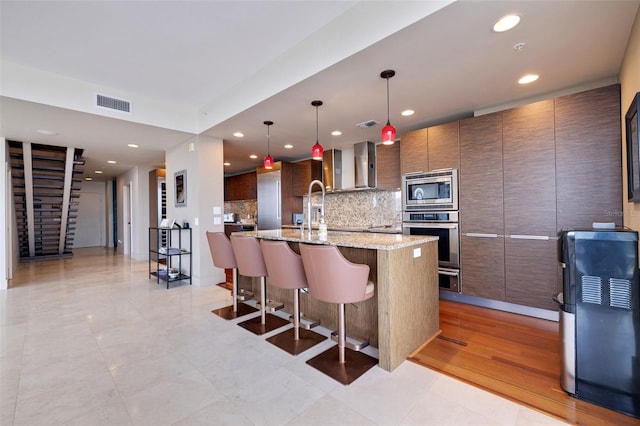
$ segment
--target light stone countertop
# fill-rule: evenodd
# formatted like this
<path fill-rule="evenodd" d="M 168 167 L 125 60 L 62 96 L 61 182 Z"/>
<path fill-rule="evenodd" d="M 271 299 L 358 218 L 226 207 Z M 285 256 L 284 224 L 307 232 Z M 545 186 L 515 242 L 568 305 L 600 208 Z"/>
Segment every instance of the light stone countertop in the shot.
<path fill-rule="evenodd" d="M 241 235 L 252 236 L 263 239 L 287 241 L 302 243 L 323 244 L 347 247 L 382 250 L 392 250 L 417 245 L 428 242 L 437 241 L 439 237 L 383 233 L 359 232 L 329 231 L 327 237 L 322 239 L 318 237 L 318 232 L 314 229 L 310 236 L 306 229 L 302 235 L 299 228 L 297 229 L 283 229 L 251 231 L 233 232 L 234 235 Z"/>

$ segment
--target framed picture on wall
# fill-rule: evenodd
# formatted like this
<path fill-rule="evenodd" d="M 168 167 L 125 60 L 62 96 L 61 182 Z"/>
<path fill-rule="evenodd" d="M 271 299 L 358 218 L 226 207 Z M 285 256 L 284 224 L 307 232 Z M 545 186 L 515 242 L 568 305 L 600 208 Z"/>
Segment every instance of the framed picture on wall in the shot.
<path fill-rule="evenodd" d="M 182 170 L 174 173 L 175 193 L 175 207 L 185 207 L 187 204 L 187 170 Z"/>
<path fill-rule="evenodd" d="M 640 202 L 640 150 L 638 132 L 638 128 L 640 123 L 640 119 L 638 113 L 640 101 L 640 92 L 637 92 L 625 116 L 626 142 L 627 164 L 628 190 L 628 201 Z"/>

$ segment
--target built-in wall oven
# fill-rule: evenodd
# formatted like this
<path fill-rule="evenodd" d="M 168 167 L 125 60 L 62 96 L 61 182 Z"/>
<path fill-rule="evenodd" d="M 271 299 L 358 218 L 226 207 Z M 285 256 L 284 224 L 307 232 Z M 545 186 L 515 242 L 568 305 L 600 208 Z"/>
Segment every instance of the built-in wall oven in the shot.
<path fill-rule="evenodd" d="M 439 282 L 440 288 L 457 292 L 461 292 L 459 252 L 459 234 L 458 211 L 434 211 L 432 212 L 404 212 L 403 223 L 403 233 L 409 235 L 426 235 L 439 237 L 438 244 Z"/>
<path fill-rule="evenodd" d="M 409 235 L 421 235 L 438 236 L 439 285 L 441 289 L 461 292 L 460 267 L 460 255 L 457 169 L 447 169 L 427 173 L 409 174 L 403 176 L 402 197 L 403 203 L 403 233 Z"/>

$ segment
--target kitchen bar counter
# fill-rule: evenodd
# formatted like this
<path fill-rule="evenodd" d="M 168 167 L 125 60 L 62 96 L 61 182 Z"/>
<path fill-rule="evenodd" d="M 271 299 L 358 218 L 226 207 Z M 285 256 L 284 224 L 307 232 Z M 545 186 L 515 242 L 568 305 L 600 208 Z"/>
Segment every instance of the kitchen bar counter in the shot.
<path fill-rule="evenodd" d="M 345 257 L 354 263 L 367 263 L 370 267 L 370 280 L 375 283 L 375 297 L 365 302 L 358 303 L 358 309 L 347 305 L 347 333 L 356 336 L 369 336 L 372 346 L 378 347 L 379 367 L 391 372 L 423 344 L 439 334 L 439 297 L 437 267 L 437 237 L 395 234 L 329 231 L 326 238 L 318 238 L 317 231 L 301 233 L 299 229 L 280 229 L 242 232 L 233 234 L 253 236 L 259 239 L 284 240 L 298 253 L 298 243 L 326 244 L 338 246 Z M 308 293 L 301 296 L 301 310 L 308 318 L 320 319 L 322 326 L 337 330 L 337 306 L 314 300 Z M 268 297 L 285 304 L 285 310 L 291 312 L 291 296 L 288 291 L 268 286 Z M 251 281 L 251 289 L 259 295 L 258 281 L 240 277 L 240 287 L 246 286 Z"/>

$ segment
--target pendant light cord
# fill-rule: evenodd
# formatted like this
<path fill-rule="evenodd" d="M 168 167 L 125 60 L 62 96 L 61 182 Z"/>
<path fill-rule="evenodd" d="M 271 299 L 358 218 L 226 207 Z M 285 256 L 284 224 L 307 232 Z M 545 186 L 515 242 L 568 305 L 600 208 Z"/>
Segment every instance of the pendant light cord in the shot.
<path fill-rule="evenodd" d="M 388 118 L 387 125 L 390 125 L 390 105 L 389 98 L 389 78 L 386 78 L 387 86 L 387 112 Z"/>
<path fill-rule="evenodd" d="M 268 155 L 270 155 L 270 125 L 267 125 L 268 133 Z"/>
<path fill-rule="evenodd" d="M 318 106 L 316 106 L 316 143 L 319 143 L 319 119 L 318 110 Z"/>

